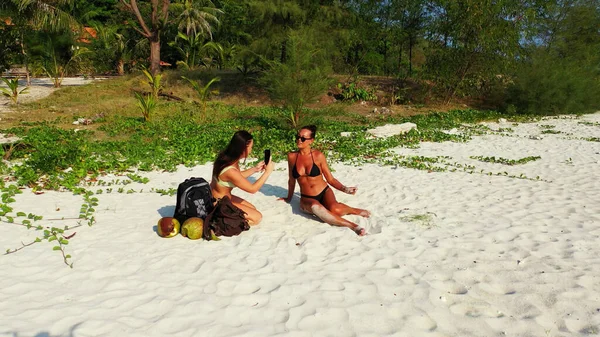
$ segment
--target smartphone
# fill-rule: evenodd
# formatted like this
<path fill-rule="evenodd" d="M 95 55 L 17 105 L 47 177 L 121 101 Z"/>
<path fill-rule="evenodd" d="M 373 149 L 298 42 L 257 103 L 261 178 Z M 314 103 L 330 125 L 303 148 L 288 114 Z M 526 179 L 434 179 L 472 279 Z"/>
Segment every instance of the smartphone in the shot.
<path fill-rule="evenodd" d="M 265 151 L 264 149 L 264 161 L 265 165 L 269 163 L 271 155 L 270 149 L 266 149 Z"/>

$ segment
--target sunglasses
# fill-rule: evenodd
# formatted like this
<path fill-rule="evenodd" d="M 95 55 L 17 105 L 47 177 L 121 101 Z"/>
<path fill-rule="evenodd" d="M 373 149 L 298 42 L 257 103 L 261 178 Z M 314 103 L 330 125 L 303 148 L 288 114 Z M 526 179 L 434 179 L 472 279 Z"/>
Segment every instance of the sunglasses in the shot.
<path fill-rule="evenodd" d="M 301 140 L 301 142 L 305 142 L 306 140 L 310 140 L 314 138 L 307 138 L 302 136 L 296 135 L 295 137 L 296 141 L 299 140 Z"/>

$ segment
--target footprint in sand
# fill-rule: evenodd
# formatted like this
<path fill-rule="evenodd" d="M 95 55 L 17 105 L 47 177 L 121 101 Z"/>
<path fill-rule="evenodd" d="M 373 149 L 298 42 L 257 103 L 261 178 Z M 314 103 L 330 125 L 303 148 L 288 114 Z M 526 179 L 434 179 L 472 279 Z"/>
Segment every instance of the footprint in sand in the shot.
<path fill-rule="evenodd" d="M 479 283 L 479 288 L 484 291 L 491 294 L 502 295 L 511 295 L 516 293 L 516 291 L 513 287 L 508 284 L 496 283 Z"/>
<path fill-rule="evenodd" d="M 367 218 L 363 218 L 359 219 L 358 223 L 361 227 L 365 228 L 368 235 L 379 234 L 382 230 L 383 224 L 387 223 L 386 222 L 385 218 L 383 218 L 371 215 L 371 216 Z"/>

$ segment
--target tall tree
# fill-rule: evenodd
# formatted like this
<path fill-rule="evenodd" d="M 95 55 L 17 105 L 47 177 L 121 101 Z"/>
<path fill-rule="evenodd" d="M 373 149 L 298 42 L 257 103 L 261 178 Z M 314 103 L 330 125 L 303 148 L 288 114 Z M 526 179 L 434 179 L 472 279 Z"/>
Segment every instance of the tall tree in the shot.
<path fill-rule="evenodd" d="M 407 1 L 394 1 L 392 6 L 393 16 L 396 22 L 396 35 L 399 46 L 398 54 L 399 66 L 400 67 L 402 63 L 402 53 L 403 45 L 408 44 L 408 61 L 409 63 L 408 76 L 412 76 L 413 66 L 413 49 L 419 42 L 426 23 L 426 13 L 425 2 L 421 0 L 409 0 Z"/>
<path fill-rule="evenodd" d="M 428 73 L 442 90 L 445 102 L 450 102 L 461 88 L 467 95 L 471 89 L 475 89 L 484 81 L 506 72 L 506 67 L 514 63 L 515 56 L 520 48 L 520 40 L 521 24 L 517 17 L 522 11 L 522 3 L 518 0 L 467 0 L 456 2 L 452 0 L 433 0 L 430 9 L 431 13 L 434 17 L 432 26 L 430 30 L 430 47 L 427 62 Z"/>
<path fill-rule="evenodd" d="M 137 0 L 120 0 L 127 10 L 134 15 L 140 27 L 132 27 L 150 42 L 150 70 L 152 74 L 157 74 L 160 70 L 160 37 L 161 33 L 165 28 L 168 22 L 170 0 L 150 0 L 150 18 L 144 18 L 139 6 Z"/>
<path fill-rule="evenodd" d="M 565 0 L 548 3 L 538 3 L 532 8 L 536 14 L 535 20 L 529 22 L 528 38 L 525 42 L 526 52 L 518 60 L 517 67 L 512 75 L 507 97 L 502 101 L 507 103 L 506 107 L 522 112 L 545 114 L 593 112 L 600 108 L 600 39 L 600 4 L 595 0 Z"/>
<path fill-rule="evenodd" d="M 258 35 L 260 40 L 257 44 L 261 44 L 270 48 L 274 43 L 278 44 L 279 56 L 279 62 L 285 63 L 287 56 L 287 43 L 289 34 L 292 29 L 300 26 L 306 19 L 306 12 L 298 3 L 298 1 L 286 0 L 252 0 L 250 3 L 250 9 L 252 13 L 256 18 L 257 26 L 257 30 L 255 35 Z"/>

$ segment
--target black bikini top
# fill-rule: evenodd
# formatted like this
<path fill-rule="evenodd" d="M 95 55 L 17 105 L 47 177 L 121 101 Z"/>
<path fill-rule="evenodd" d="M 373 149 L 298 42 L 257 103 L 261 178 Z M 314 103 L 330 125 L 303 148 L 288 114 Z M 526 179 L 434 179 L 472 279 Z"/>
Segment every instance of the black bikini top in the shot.
<path fill-rule="evenodd" d="M 321 172 L 318 166 L 315 164 L 313 155 L 311 150 L 310 154 L 313 161 L 313 164 L 310 171 L 307 175 L 303 175 L 305 176 L 314 177 L 320 176 Z M 300 175 L 297 170 L 296 167 L 297 160 L 300 153 L 298 153 L 296 157 L 296 160 L 294 165 L 292 169 L 292 176 L 296 179 L 300 177 Z"/>

